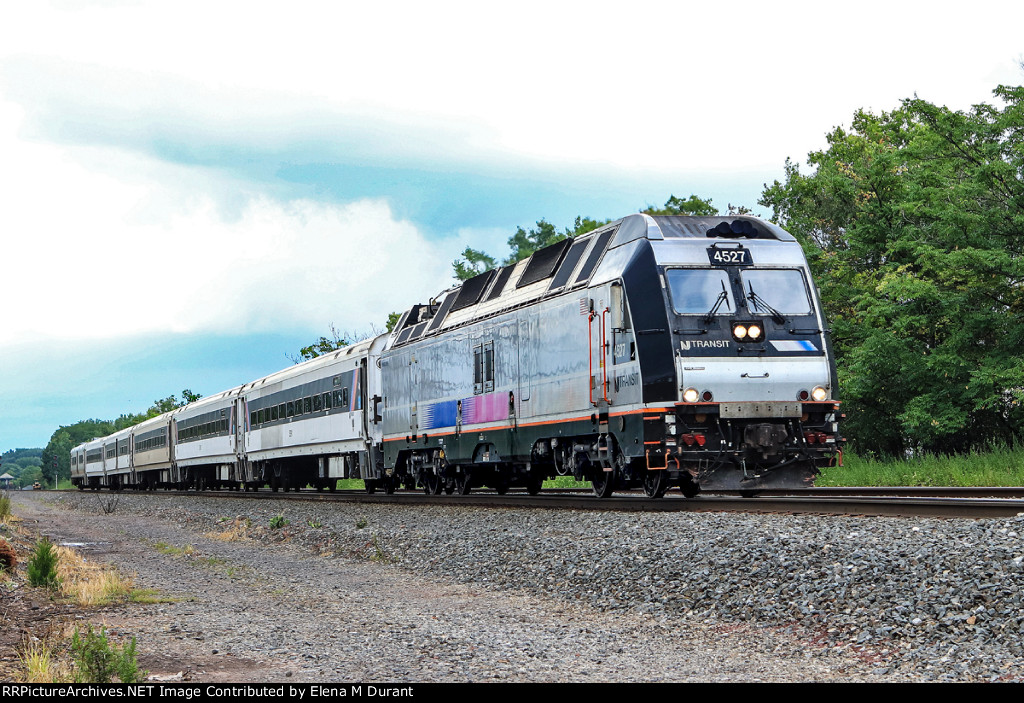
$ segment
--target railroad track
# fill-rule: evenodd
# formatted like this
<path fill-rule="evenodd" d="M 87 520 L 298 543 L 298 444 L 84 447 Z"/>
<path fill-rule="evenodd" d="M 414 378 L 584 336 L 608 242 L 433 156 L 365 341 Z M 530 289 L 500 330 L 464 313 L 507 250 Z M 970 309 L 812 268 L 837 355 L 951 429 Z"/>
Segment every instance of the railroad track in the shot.
<path fill-rule="evenodd" d="M 622 492 L 609 499 L 597 499 L 585 491 L 572 489 L 552 489 L 535 496 L 513 492 L 503 495 L 478 489 L 466 496 L 424 495 L 421 491 L 403 490 L 390 495 L 379 493 L 370 496 L 361 491 L 339 491 L 332 493 L 305 491 L 278 493 L 266 490 L 255 492 L 221 491 L 161 491 L 155 494 L 246 499 L 277 499 L 331 502 L 425 505 L 458 505 L 484 507 L 505 507 L 653 512 L 738 512 L 872 516 L 965 518 L 969 519 L 1011 517 L 1024 512 L 1024 488 L 867 488 L 845 487 L 763 491 L 752 497 L 744 497 L 735 492 L 708 493 L 689 499 L 672 494 L 654 501 L 639 493 Z"/>

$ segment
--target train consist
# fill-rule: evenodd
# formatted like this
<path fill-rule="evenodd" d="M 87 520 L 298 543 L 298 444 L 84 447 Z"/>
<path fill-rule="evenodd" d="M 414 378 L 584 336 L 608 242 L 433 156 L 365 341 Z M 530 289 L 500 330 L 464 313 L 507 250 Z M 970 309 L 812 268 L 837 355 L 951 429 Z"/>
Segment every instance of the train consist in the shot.
<path fill-rule="evenodd" d="M 300 488 L 333 489 L 339 478 L 362 478 L 368 492 L 417 487 L 428 493 L 465 493 L 483 485 L 502 493 L 515 486 L 537 494 L 546 478 L 567 474 L 592 483 L 595 494 L 605 498 L 618 488 L 642 486 L 648 496 L 659 497 L 674 486 L 690 497 L 702 488 L 748 490 L 809 484 L 820 469 L 841 457 L 834 359 L 818 296 L 799 243 L 783 229 L 753 217 L 660 217 L 637 214 L 535 252 L 529 259 L 481 274 L 405 312 L 393 331 L 201 400 L 72 450 L 72 480 L 79 488 Z"/>

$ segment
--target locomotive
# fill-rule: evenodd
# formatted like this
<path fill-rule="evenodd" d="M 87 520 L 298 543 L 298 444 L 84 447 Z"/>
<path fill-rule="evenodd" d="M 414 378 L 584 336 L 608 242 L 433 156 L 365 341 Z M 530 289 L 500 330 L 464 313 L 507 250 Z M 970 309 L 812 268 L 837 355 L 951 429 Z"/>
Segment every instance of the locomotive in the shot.
<path fill-rule="evenodd" d="M 618 488 L 640 487 L 654 499 L 676 486 L 688 497 L 703 489 L 757 490 L 772 487 L 809 485 L 821 468 L 841 459 L 836 369 L 820 301 L 799 243 L 780 227 L 750 216 L 685 217 L 635 214 L 574 238 L 562 240 L 517 263 L 483 273 L 405 312 L 391 332 L 312 360 L 73 449 L 72 480 L 81 487 L 270 487 L 274 490 L 310 485 L 331 490 L 339 478 L 363 478 L 368 492 L 415 486 L 430 494 L 468 492 L 483 485 L 502 493 L 516 486 L 536 495 L 545 479 L 564 475 L 590 482 L 597 497 L 608 497 Z"/>

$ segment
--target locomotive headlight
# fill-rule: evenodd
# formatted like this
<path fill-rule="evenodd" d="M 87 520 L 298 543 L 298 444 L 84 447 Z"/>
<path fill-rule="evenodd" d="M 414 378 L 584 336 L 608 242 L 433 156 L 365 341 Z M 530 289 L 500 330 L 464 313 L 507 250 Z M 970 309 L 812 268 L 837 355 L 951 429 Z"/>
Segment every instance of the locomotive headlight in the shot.
<path fill-rule="evenodd" d="M 825 400 L 828 396 L 828 391 L 824 387 L 818 386 L 812 389 L 811 396 L 814 401 L 821 401 Z"/>
<path fill-rule="evenodd" d="M 699 397 L 699 393 L 697 389 L 691 387 L 684 390 L 683 395 L 683 400 L 686 402 L 693 403 L 697 401 Z"/>
<path fill-rule="evenodd" d="M 741 323 L 734 323 L 732 329 L 732 335 L 737 342 L 761 342 L 764 338 L 764 331 L 760 324 L 753 322 L 745 322 Z"/>

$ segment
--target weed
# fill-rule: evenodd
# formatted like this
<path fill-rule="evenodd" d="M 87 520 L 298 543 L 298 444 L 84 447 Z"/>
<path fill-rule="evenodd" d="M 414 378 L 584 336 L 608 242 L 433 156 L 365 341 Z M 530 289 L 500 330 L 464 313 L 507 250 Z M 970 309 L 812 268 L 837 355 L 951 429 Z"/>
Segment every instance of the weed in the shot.
<path fill-rule="evenodd" d="M 115 570 L 100 564 L 89 562 L 75 551 L 67 547 L 56 547 L 59 559 L 58 575 L 61 583 L 60 591 L 78 604 L 84 606 L 105 605 L 128 596 L 132 589 L 132 579 L 122 576 Z"/>
<path fill-rule="evenodd" d="M 115 493 L 104 496 L 97 496 L 97 501 L 103 514 L 113 514 L 116 510 L 121 494 Z"/>
<path fill-rule="evenodd" d="M 360 530 L 365 528 L 368 524 L 367 519 L 362 517 L 357 520 L 356 525 L 356 529 Z"/>
<path fill-rule="evenodd" d="M 377 534 L 374 534 L 371 543 L 374 549 L 374 553 L 370 557 L 370 561 L 381 563 L 389 563 L 393 561 L 386 551 Z"/>
<path fill-rule="evenodd" d="M 285 527 L 290 523 L 283 515 L 282 513 L 271 518 L 269 525 L 273 529 L 279 529 Z"/>
<path fill-rule="evenodd" d="M 104 627 L 97 632 L 89 625 L 84 634 L 78 628 L 72 636 L 71 649 L 75 664 L 75 683 L 111 683 L 115 678 L 122 683 L 137 683 L 143 679 L 144 673 L 139 673 L 136 658 L 136 641 L 134 637 L 121 647 L 109 642 Z"/>
<path fill-rule="evenodd" d="M 205 533 L 204 536 L 211 539 L 228 542 L 232 541 L 236 541 L 246 536 L 248 527 L 245 523 L 241 524 L 235 524 L 220 531 Z"/>
<path fill-rule="evenodd" d="M 175 603 L 179 599 L 160 595 L 156 589 L 132 589 L 128 594 L 128 599 L 130 602 L 144 604 Z"/>
<path fill-rule="evenodd" d="M 319 521 L 311 518 L 307 520 L 308 526 L 314 529 L 318 529 L 322 527 L 322 523 Z"/>
<path fill-rule="evenodd" d="M 25 670 L 25 683 L 52 683 L 69 682 L 71 678 L 70 666 L 60 661 L 48 638 L 38 640 L 26 641 L 19 651 L 19 657 Z"/>
<path fill-rule="evenodd" d="M 27 566 L 27 575 L 30 586 L 56 588 L 60 582 L 57 571 L 58 559 L 58 554 L 52 542 L 48 538 L 44 537 L 38 541 Z"/>
<path fill-rule="evenodd" d="M 209 566 L 218 566 L 226 563 L 228 561 L 226 559 L 218 557 L 211 556 L 200 559 L 202 562 Z"/>
<path fill-rule="evenodd" d="M 7 491 L 3 491 L 0 495 L 0 523 L 6 523 L 12 514 L 11 509 L 11 502 Z"/>
<path fill-rule="evenodd" d="M 191 555 L 195 553 L 195 549 L 193 545 L 187 545 L 183 547 L 177 547 L 164 542 L 158 542 L 153 545 L 159 552 L 173 556 L 186 555 Z"/>

